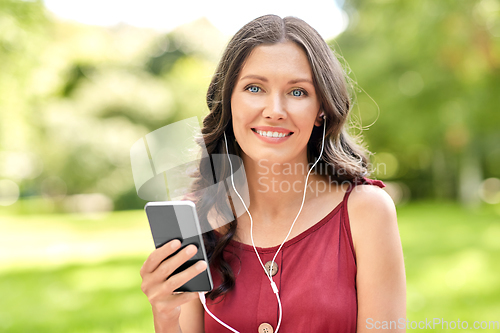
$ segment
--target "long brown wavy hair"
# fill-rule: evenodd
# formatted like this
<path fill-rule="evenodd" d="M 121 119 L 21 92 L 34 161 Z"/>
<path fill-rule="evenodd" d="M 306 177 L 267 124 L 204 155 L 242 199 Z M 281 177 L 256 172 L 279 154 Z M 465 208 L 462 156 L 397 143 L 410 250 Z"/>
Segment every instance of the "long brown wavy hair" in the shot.
<path fill-rule="evenodd" d="M 289 16 L 284 18 L 274 15 L 266 15 L 255 19 L 244 26 L 230 40 L 224 52 L 209 86 L 206 98 L 209 113 L 203 120 L 202 136 L 197 139 L 199 144 L 206 147 L 209 157 L 228 153 L 241 157 L 241 149 L 235 139 L 232 126 L 231 107 L 231 96 L 242 65 L 255 47 L 290 41 L 295 43 L 305 52 L 312 70 L 314 86 L 327 121 L 323 156 L 315 167 L 337 182 L 351 182 L 356 178 L 367 176 L 372 172 L 369 168 L 369 151 L 359 142 L 348 134 L 346 126 L 351 106 L 351 100 L 344 70 L 333 52 L 316 30 L 299 18 Z M 219 237 L 211 230 L 207 215 L 212 209 L 222 216 L 236 216 L 230 196 L 228 204 L 227 187 L 222 180 L 230 178 L 229 162 L 221 163 L 219 170 L 213 171 L 213 159 L 204 157 L 200 163 L 193 186 L 193 192 L 203 193 L 194 198 L 202 229 L 207 230 L 203 235 L 209 261 L 220 275 L 222 283 L 206 295 L 213 300 L 234 288 L 235 277 L 229 265 L 224 258 L 224 249 L 236 233 L 237 219 L 229 223 L 229 230 L 223 235 Z M 315 126 L 308 143 L 308 162 L 313 164 L 320 153 L 324 126 L 319 127 Z M 224 133 L 227 135 L 228 152 L 225 148 Z M 218 185 L 212 186 L 214 179 L 219 181 Z"/>

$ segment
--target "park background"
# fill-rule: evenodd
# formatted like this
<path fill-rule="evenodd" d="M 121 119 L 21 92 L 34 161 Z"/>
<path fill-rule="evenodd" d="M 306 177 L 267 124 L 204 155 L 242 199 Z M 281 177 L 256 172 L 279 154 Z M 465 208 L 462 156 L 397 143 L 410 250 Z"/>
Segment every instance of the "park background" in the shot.
<path fill-rule="evenodd" d="M 129 153 L 132 144 L 148 133 L 173 122 L 195 116 L 201 118 L 208 112 L 204 100 L 209 81 L 228 38 L 203 17 L 166 32 L 121 23 L 108 27 L 80 23 L 55 16 L 39 1 L 0 0 L 0 332 L 154 332 L 150 305 L 140 289 L 139 269 L 153 247 L 147 220 L 133 182 Z M 500 321 L 500 4 L 497 0 L 451 1 L 354 0 L 336 3 L 350 20 L 345 31 L 327 42 L 343 62 L 355 99 L 352 116 L 354 134 L 362 134 L 369 149 L 375 153 L 371 160 L 386 167 L 369 178 L 382 179 L 396 204 L 407 273 L 408 319 L 418 322 L 438 318 L 450 321 Z"/>

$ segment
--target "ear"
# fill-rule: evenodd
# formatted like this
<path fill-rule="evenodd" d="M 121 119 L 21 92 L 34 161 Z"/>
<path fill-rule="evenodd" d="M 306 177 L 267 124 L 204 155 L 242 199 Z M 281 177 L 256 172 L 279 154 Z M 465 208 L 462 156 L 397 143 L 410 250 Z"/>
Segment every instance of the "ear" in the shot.
<path fill-rule="evenodd" d="M 315 122 L 315 126 L 319 126 L 318 127 L 323 125 L 324 117 L 325 117 L 324 112 L 325 111 L 320 110 L 320 111 Z"/>

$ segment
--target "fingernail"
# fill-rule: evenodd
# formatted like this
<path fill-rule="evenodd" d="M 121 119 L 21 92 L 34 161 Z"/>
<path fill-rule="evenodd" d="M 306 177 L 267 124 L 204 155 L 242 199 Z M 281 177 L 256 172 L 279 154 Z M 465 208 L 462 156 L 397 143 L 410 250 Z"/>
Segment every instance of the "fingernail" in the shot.
<path fill-rule="evenodd" d="M 206 264 L 205 261 L 200 261 L 196 263 L 196 269 L 198 270 L 202 270 L 206 268 Z"/>
<path fill-rule="evenodd" d="M 191 246 L 188 246 L 186 252 L 188 255 L 192 255 L 197 252 L 197 248 L 193 245 L 189 245 Z"/>
<path fill-rule="evenodd" d="M 175 249 L 176 248 L 180 246 L 181 244 L 182 243 L 178 240 L 176 239 L 171 242 L 171 247 Z"/>

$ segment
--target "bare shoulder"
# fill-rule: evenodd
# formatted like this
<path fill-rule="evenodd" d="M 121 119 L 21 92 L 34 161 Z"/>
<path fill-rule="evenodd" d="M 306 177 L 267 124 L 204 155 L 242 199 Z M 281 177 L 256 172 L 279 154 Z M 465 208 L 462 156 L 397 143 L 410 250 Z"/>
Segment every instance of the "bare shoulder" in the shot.
<path fill-rule="evenodd" d="M 357 244 L 366 242 L 368 237 L 372 238 L 377 235 L 387 235 L 387 232 L 397 230 L 397 217 L 395 205 L 392 199 L 386 191 L 379 187 L 374 185 L 356 185 L 353 189 L 349 197 L 347 204 L 351 232 L 355 249 Z"/>
<path fill-rule="evenodd" d="M 378 204 L 385 202 L 394 206 L 392 199 L 386 191 L 378 186 L 374 185 L 366 184 L 358 185 L 353 188 L 349 199 L 351 203 L 369 204 L 372 202 Z"/>
<path fill-rule="evenodd" d="M 347 205 L 350 225 L 356 259 L 356 285 L 358 301 L 358 333 L 370 332 L 369 321 L 374 320 L 378 322 L 390 321 L 397 321 L 401 318 L 406 318 L 406 289 L 404 259 L 397 221 L 396 209 L 392 198 L 380 187 L 372 185 L 357 185 L 353 190 L 349 197 Z M 395 331 L 404 333 L 404 328 Z"/>

